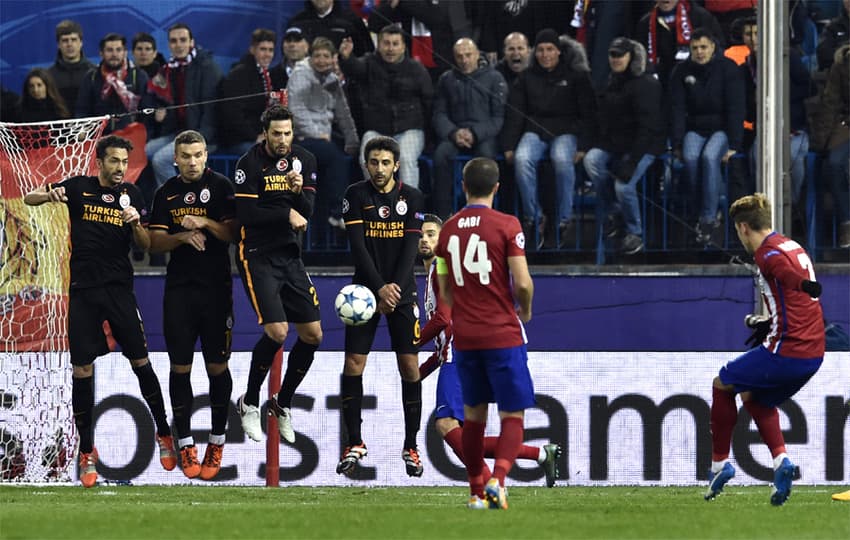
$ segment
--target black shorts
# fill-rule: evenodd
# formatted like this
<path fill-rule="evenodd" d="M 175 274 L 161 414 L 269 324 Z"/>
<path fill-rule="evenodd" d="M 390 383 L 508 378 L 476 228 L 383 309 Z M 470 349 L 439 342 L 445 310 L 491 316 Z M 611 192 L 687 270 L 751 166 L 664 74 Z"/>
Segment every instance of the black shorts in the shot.
<path fill-rule="evenodd" d="M 114 338 L 121 347 L 123 355 L 131 360 L 146 358 L 148 353 L 142 321 L 133 289 L 125 285 L 108 285 L 101 287 L 93 288 L 73 289 L 69 290 L 68 331 L 72 365 L 81 366 L 91 364 L 96 358 L 109 352 L 103 326 L 103 321 L 108 321 Z"/>
<path fill-rule="evenodd" d="M 417 354 L 419 349 L 414 343 L 420 336 L 420 325 L 418 317 L 418 306 L 414 303 L 397 306 L 395 310 L 386 316 L 388 330 L 390 335 L 392 351 L 403 354 Z M 359 326 L 345 326 L 345 352 L 365 355 L 370 352 L 381 315 L 377 312 L 366 324 Z"/>
<path fill-rule="evenodd" d="M 261 255 L 239 261 L 239 270 L 246 293 L 258 317 L 258 323 L 262 325 L 279 322 L 306 323 L 320 321 L 319 303 L 316 290 L 301 259 L 289 257 Z"/>
<path fill-rule="evenodd" d="M 233 319 L 232 285 L 229 283 L 207 288 L 196 285 L 188 285 L 166 288 L 164 299 L 163 331 L 170 362 L 177 365 L 192 365 L 196 342 L 200 337 L 201 349 L 205 363 L 223 363 L 228 361 L 231 352 Z"/>

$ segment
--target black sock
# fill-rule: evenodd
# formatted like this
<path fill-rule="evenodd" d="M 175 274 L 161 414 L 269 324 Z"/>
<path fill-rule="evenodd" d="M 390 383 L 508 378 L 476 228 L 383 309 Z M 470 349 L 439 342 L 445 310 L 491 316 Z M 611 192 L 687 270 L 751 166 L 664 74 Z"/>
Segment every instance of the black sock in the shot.
<path fill-rule="evenodd" d="M 161 436 L 167 436 L 171 435 L 171 430 L 166 417 L 160 383 L 149 361 L 148 363 L 140 367 L 132 367 L 133 371 L 138 379 L 141 392 L 153 416 L 157 429 L 157 434 Z"/>
<path fill-rule="evenodd" d="M 88 453 L 92 452 L 93 446 L 93 422 L 92 424 L 94 402 L 93 377 L 88 377 L 82 378 L 72 377 L 72 408 L 76 427 L 79 437 L 79 453 Z"/>
<path fill-rule="evenodd" d="M 271 339 L 267 334 L 263 333 L 263 335 L 255 345 L 252 354 L 251 364 L 245 396 L 245 403 L 259 407 L 259 397 L 260 389 L 274 360 L 274 356 L 282 345 Z"/>
<path fill-rule="evenodd" d="M 412 382 L 402 380 L 402 394 L 404 415 L 405 433 L 404 449 L 417 448 L 416 437 L 420 428 L 422 407 L 422 402 L 421 393 L 422 387 L 420 381 Z"/>
<path fill-rule="evenodd" d="M 342 374 L 341 391 L 343 419 L 348 432 L 349 447 L 362 443 L 361 430 L 361 416 L 363 392 L 362 375 L 354 376 L 343 375 Z"/>
<path fill-rule="evenodd" d="M 296 390 L 306 375 L 314 359 L 314 355 L 319 345 L 308 344 L 299 338 L 288 355 L 287 368 L 277 400 L 279 405 L 287 408 L 291 407 L 292 399 Z"/>
<path fill-rule="evenodd" d="M 190 427 L 190 421 L 192 413 L 193 403 L 193 393 L 190 379 L 191 373 L 179 373 L 171 371 L 169 375 L 169 391 L 171 400 L 174 424 L 178 437 L 183 438 L 191 436 Z"/>
<path fill-rule="evenodd" d="M 209 376 L 210 388 L 211 428 L 210 434 L 219 435 L 225 434 L 229 410 L 230 401 L 232 390 L 232 378 L 229 369 L 227 369 L 220 374 L 213 376 Z"/>

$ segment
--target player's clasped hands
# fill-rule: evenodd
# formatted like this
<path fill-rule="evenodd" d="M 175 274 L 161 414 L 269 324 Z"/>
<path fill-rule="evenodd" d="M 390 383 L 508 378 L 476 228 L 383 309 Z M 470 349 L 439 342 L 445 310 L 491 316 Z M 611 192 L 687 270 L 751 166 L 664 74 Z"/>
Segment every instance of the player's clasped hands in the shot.
<path fill-rule="evenodd" d="M 378 291 L 379 300 L 377 308 L 378 312 L 385 314 L 392 313 L 401 299 L 401 289 L 399 285 L 395 283 L 388 283 L 381 287 Z"/>
<path fill-rule="evenodd" d="M 191 246 L 198 251 L 205 251 L 206 236 L 201 230 L 192 230 L 182 233 L 182 238 L 183 242 Z"/>
<path fill-rule="evenodd" d="M 187 215 L 182 218 L 181 222 L 181 226 L 185 229 L 190 230 L 196 230 L 203 229 L 206 225 L 206 218 L 202 216 Z"/>

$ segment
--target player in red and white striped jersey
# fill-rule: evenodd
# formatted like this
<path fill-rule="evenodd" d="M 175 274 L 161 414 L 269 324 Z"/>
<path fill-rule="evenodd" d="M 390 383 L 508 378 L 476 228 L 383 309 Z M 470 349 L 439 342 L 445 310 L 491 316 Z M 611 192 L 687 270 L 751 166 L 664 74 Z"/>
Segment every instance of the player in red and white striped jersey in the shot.
<path fill-rule="evenodd" d="M 747 323 L 755 331 L 748 342 L 756 346 L 725 365 L 713 382 L 713 396 L 711 412 L 712 463 L 706 500 L 712 500 L 735 474 L 735 469 L 728 461 L 732 434 L 737 418 L 736 394 L 740 393 L 745 407 L 754 420 L 773 457 L 775 473 L 771 504 L 781 505 L 788 499 L 796 467 L 787 456 L 784 439 L 780 426 L 777 406 L 797 393 L 817 371 L 822 363 L 825 347 L 825 337 L 822 309 L 818 298 L 822 292 L 809 256 L 798 243 L 772 230 L 770 206 L 764 195 L 758 193 L 738 199 L 732 205 L 729 212 L 739 238 L 747 252 L 753 254 L 758 270 L 758 281 L 767 312 L 767 317 L 748 316 Z"/>

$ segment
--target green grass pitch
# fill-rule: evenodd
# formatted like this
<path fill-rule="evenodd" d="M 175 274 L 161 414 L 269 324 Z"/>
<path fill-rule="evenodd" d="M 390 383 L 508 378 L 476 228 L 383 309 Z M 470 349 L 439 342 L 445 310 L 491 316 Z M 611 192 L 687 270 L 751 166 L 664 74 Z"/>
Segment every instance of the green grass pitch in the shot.
<path fill-rule="evenodd" d="M 850 539 L 850 503 L 832 501 L 829 494 L 841 490 L 839 486 L 796 486 L 789 501 L 781 508 L 769 505 L 769 487 L 728 487 L 714 502 L 703 501 L 703 487 L 597 487 L 511 488 L 508 511 L 467 511 L 465 488 L 362 488 L 282 487 L 278 489 L 233 487 L 184 486 L 101 486 L 88 490 L 78 486 L 5 486 L 0 486 L 0 539 L 162 539 L 341 538 L 349 539 L 468 538 L 637 538 L 808 539 Z"/>

